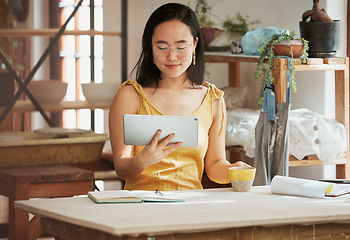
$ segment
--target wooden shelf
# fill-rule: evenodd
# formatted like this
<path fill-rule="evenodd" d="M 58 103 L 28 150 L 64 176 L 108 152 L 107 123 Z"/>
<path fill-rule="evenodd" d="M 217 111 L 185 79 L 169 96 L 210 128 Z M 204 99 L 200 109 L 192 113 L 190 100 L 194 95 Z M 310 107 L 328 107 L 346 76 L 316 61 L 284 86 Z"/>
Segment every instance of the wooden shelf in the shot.
<path fill-rule="evenodd" d="M 295 70 L 298 71 L 317 71 L 334 70 L 345 70 L 346 68 L 347 67 L 343 64 L 339 65 L 340 64 L 330 64 L 314 65 L 310 65 L 302 64 L 300 65 L 295 65 Z"/>
<path fill-rule="evenodd" d="M 321 160 L 320 161 L 316 155 L 310 155 L 305 157 L 305 159 L 299 160 L 293 156 L 291 154 L 289 157 L 289 165 L 290 167 L 299 166 L 308 166 L 321 165 L 325 165 L 325 162 L 324 164 Z M 342 164 L 346 164 L 346 158 L 339 158 L 337 157 L 332 163 L 337 165 Z"/>
<path fill-rule="evenodd" d="M 302 166 L 321 165 L 326 165 L 322 161 L 318 159 L 316 155 L 310 155 L 305 157 L 305 159 L 299 160 L 295 157 L 293 155 L 289 155 L 289 166 L 291 167 Z M 245 154 L 245 151 L 243 147 L 241 146 L 226 146 L 226 150 L 233 153 L 240 153 Z M 336 158 L 333 162 L 333 164 L 346 164 L 346 158 Z"/>
<path fill-rule="evenodd" d="M 234 54 L 227 52 L 206 52 L 205 55 L 207 63 L 239 63 L 243 62 L 248 63 L 258 63 L 259 56 L 240 54 Z M 323 64 L 302 64 L 300 59 L 296 59 L 295 66 L 295 71 L 313 71 L 336 70 L 346 70 L 346 58 L 340 57 L 341 58 L 323 59 Z"/>
<path fill-rule="evenodd" d="M 48 28 L 46 29 L 0 29 L 0 37 L 24 37 L 41 36 L 54 37 L 60 29 L 56 28 Z M 120 37 L 122 33 L 118 32 L 107 31 L 87 30 L 65 30 L 63 34 L 64 35 L 84 35 L 93 36 L 98 35 L 109 36 L 113 36 Z"/>
<path fill-rule="evenodd" d="M 337 164 L 337 178 L 350 178 L 350 147 L 349 145 L 350 141 L 349 132 L 350 128 L 349 117 L 349 59 L 346 57 L 337 57 L 339 58 L 313 59 L 314 58 L 309 59 L 308 64 L 302 64 L 300 59 L 296 59 L 295 66 L 295 71 L 320 71 L 333 70 L 335 75 L 335 118 L 345 126 L 345 130 L 347 134 L 347 140 L 348 144 L 345 159 L 336 159 L 334 164 Z M 259 56 L 250 56 L 243 54 L 233 54 L 226 52 L 207 52 L 205 55 L 207 63 L 227 63 L 229 66 L 229 85 L 238 87 L 240 84 L 240 62 L 251 63 L 257 63 L 259 59 Z M 273 73 L 275 77 L 274 83 L 275 89 L 276 103 L 280 103 L 285 102 L 286 96 L 286 77 L 284 73 L 288 68 L 287 60 L 283 58 L 275 58 Z M 313 159 L 302 162 L 290 161 L 290 165 L 305 165 L 305 163 L 312 164 L 320 164 L 320 160 L 314 159 Z M 236 149 L 233 147 L 228 147 L 227 150 L 233 153 L 239 153 L 242 149 Z M 229 161 L 233 162 L 234 158 Z"/>
<path fill-rule="evenodd" d="M 122 45 L 122 59 L 125 59 L 126 55 L 125 53 L 127 46 L 126 35 L 121 32 L 127 29 L 127 0 L 121 0 L 121 14 L 122 18 L 121 31 L 97 30 L 90 26 L 91 29 L 85 30 L 68 30 L 67 25 L 77 12 L 83 1 L 79 1 L 79 3 L 74 6 L 74 9 L 65 22 L 60 28 L 40 28 L 34 29 L 22 28 L 0 29 L 0 37 L 21 37 L 28 38 L 37 36 L 42 37 L 48 37 L 52 38 L 46 49 L 35 67 L 36 69 L 33 68 L 29 74 L 32 78 L 32 71 L 36 71 L 38 67 L 40 67 L 43 61 L 49 54 L 59 39 L 63 35 L 68 35 L 79 36 L 83 35 L 92 37 L 93 36 L 120 37 Z M 85 101 L 65 101 L 58 104 L 48 105 L 42 105 L 37 103 L 33 104 L 29 101 L 16 101 L 13 107 L 9 108 L 4 107 L 0 107 L 0 126 L 7 116 L 8 113 L 19 112 L 26 112 L 39 111 L 48 124 L 52 126 L 53 124 L 51 120 L 47 115 L 46 112 L 57 112 L 70 109 L 109 109 L 110 104 L 92 104 Z M 126 80 L 126 65 L 126 61 L 122 61 L 122 79 Z M 0 129 L 11 128 L 12 122 L 11 118 L 7 118 L 5 127 Z M 5 64 L 7 69 L 15 72 L 14 68 L 10 63 Z M 1 60 L 6 63 L 7 59 L 1 51 L 0 56 Z M 95 52 L 92 45 L 91 52 Z M 28 79 L 27 81 L 31 81 L 33 79 Z M 92 9 L 93 5 L 91 5 L 90 10 Z M 93 71 L 90 75 L 94 75 Z"/>
<path fill-rule="evenodd" d="M 222 63 L 241 62 L 248 62 L 257 63 L 259 59 L 259 56 L 250 55 L 240 54 L 234 54 L 227 52 L 206 52 L 205 54 L 206 58 L 206 62 L 211 63 Z"/>
<path fill-rule="evenodd" d="M 92 104 L 86 101 L 63 101 L 57 104 L 47 105 L 43 104 L 41 105 L 44 110 L 50 112 L 56 112 L 64 110 L 75 109 L 75 110 L 82 109 L 108 109 L 110 108 L 110 104 Z M 24 100 L 20 101 L 17 101 L 11 111 L 12 112 L 30 112 L 37 111 L 35 107 L 30 100 Z"/>

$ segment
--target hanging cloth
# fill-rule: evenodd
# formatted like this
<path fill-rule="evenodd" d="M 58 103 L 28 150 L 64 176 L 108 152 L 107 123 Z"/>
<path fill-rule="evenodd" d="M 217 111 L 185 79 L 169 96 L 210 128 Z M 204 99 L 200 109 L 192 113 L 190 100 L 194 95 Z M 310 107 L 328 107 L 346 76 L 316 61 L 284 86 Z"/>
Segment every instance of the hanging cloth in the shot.
<path fill-rule="evenodd" d="M 291 58 L 283 56 L 275 56 L 279 58 L 286 58 L 288 62 L 288 73 L 286 93 L 286 101 L 276 105 L 275 102 L 275 96 L 273 87 L 267 79 L 267 85 L 265 89 L 263 105 L 255 130 L 255 156 L 254 165 L 256 168 L 256 175 L 254 185 L 270 185 L 272 178 L 276 175 L 288 176 L 289 159 L 288 138 L 288 115 L 290 107 L 290 76 Z"/>

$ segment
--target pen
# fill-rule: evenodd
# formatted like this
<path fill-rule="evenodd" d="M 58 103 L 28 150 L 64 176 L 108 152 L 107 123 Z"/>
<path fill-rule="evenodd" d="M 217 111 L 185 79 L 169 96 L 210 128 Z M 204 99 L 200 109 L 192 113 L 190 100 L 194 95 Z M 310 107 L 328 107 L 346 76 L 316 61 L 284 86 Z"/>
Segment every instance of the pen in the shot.
<path fill-rule="evenodd" d="M 159 195 L 159 196 L 163 196 L 163 195 L 159 190 L 155 190 L 155 193 Z"/>
<path fill-rule="evenodd" d="M 350 184 L 350 179 L 321 179 L 318 181 L 327 182 L 333 183 L 346 184 Z"/>

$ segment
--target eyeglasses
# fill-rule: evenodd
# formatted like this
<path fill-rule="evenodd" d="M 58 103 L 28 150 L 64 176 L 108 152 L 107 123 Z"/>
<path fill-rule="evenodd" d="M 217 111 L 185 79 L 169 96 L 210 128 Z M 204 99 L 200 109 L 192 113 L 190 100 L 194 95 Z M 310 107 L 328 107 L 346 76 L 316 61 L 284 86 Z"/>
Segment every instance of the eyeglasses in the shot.
<path fill-rule="evenodd" d="M 192 46 L 193 42 L 190 44 L 181 44 L 171 47 L 170 47 L 167 45 L 163 44 L 159 44 L 153 45 L 153 51 L 155 55 L 160 56 L 167 56 L 171 48 L 177 55 L 181 55 L 180 56 L 188 54 L 190 49 L 190 46 Z"/>

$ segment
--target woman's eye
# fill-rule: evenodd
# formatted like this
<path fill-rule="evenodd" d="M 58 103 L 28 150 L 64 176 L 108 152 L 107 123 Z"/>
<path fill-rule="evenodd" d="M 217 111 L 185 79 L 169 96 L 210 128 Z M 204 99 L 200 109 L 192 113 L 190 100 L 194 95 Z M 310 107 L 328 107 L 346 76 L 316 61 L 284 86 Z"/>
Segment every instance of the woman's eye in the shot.
<path fill-rule="evenodd" d="M 158 49 L 162 51 L 167 51 L 168 48 L 166 47 L 158 46 Z"/>
<path fill-rule="evenodd" d="M 186 49 L 186 46 L 182 46 L 184 47 L 176 47 L 177 52 L 178 51 L 182 51 Z"/>

